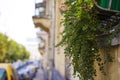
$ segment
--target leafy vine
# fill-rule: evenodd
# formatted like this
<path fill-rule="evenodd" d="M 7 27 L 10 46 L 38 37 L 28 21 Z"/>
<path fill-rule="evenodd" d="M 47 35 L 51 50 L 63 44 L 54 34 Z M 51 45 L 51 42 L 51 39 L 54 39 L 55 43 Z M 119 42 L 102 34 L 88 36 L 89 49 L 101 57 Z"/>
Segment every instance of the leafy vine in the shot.
<path fill-rule="evenodd" d="M 103 20 L 101 21 L 98 16 L 97 14 L 98 12 L 94 6 L 93 2 L 90 0 L 68 0 L 64 3 L 68 8 L 63 12 L 64 14 L 64 18 L 62 22 L 62 23 L 65 27 L 63 32 L 62 35 L 62 39 L 60 43 L 58 45 L 64 46 L 65 44 L 65 54 L 68 56 L 72 57 L 72 64 L 74 68 L 74 74 L 78 73 L 78 78 L 79 76 L 80 80 L 94 80 L 94 76 L 96 76 L 96 70 L 94 66 L 95 62 L 96 61 L 99 66 L 100 71 L 104 73 L 104 66 L 105 62 L 110 62 L 112 61 L 112 57 L 109 52 L 110 52 L 111 42 L 113 38 L 118 32 L 118 28 L 114 28 L 114 31 L 112 27 L 114 23 L 115 22 L 112 22 L 117 18 L 112 18 L 113 21 L 112 21 L 111 23 L 108 19 L 112 19 L 111 18 L 106 19 L 108 20 Z M 99 54 L 99 49 L 104 46 L 102 44 L 101 46 L 101 41 L 104 40 L 106 44 L 105 49 L 106 47 L 106 53 L 103 53 L 107 56 L 105 61 L 103 63 L 102 60 L 100 52 Z M 103 36 L 105 36 L 105 40 L 104 38 Z M 106 21 L 108 22 L 105 22 Z"/>

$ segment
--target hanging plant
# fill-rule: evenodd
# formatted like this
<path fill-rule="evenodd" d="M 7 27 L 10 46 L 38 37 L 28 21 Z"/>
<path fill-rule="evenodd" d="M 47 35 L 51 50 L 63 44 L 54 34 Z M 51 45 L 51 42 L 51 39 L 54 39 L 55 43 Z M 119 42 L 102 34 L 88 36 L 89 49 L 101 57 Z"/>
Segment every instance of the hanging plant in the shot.
<path fill-rule="evenodd" d="M 64 5 L 68 7 L 68 9 L 64 11 L 64 18 L 62 22 L 62 23 L 65 27 L 63 32 L 62 35 L 62 39 L 60 43 L 57 45 L 65 46 L 65 54 L 68 56 L 72 57 L 72 63 L 74 70 L 74 74 L 79 73 L 77 74 L 80 79 L 81 80 L 94 80 L 94 76 L 96 76 L 96 70 L 94 66 L 96 60 L 97 64 L 98 62 L 99 68 L 104 74 L 104 62 L 102 62 L 101 54 L 98 53 L 101 46 L 100 42 L 101 42 L 103 38 L 102 36 L 105 35 L 103 36 L 107 35 L 105 44 L 106 49 L 106 53 L 104 53 L 107 57 L 105 61 L 105 62 L 109 62 L 112 61 L 112 58 L 109 52 L 110 48 L 111 41 L 118 29 L 116 28 L 111 34 L 111 28 L 113 25 L 111 21 L 111 24 L 107 23 L 105 24 L 110 27 L 105 28 L 104 23 L 104 22 L 99 19 L 97 15 L 99 13 L 94 6 L 93 2 L 90 0 L 67 0 Z"/>

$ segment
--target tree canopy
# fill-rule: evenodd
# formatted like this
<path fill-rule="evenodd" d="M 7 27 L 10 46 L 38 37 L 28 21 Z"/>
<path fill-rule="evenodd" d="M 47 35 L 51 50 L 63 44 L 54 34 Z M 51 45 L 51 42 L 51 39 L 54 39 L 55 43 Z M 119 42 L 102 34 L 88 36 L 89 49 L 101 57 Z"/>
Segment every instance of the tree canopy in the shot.
<path fill-rule="evenodd" d="M 30 54 L 30 52 L 26 50 L 24 46 L 23 45 L 18 43 L 15 41 L 11 39 L 7 36 L 1 33 L 0 34 L 0 62 L 13 62 L 19 60 L 24 60 L 29 58 Z"/>

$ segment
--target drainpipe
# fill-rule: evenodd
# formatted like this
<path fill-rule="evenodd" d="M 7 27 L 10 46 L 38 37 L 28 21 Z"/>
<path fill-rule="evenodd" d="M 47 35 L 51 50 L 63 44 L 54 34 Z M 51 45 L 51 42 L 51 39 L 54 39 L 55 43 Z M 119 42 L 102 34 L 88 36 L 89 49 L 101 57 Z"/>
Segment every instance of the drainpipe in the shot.
<path fill-rule="evenodd" d="M 53 77 L 52 70 L 55 66 L 55 60 L 54 62 L 55 56 L 55 0 L 47 0 L 49 1 L 49 5 L 50 17 L 51 23 L 49 36 L 48 36 L 50 41 L 49 44 L 50 42 L 49 46 L 50 44 L 49 48 L 50 46 L 49 51 L 50 51 L 48 55 L 49 57 L 48 56 L 49 60 L 48 62 L 50 63 L 48 64 L 50 69 L 48 71 L 48 80 L 52 80 L 52 75 Z"/>
<path fill-rule="evenodd" d="M 51 13 L 51 46 L 52 48 L 51 47 L 52 59 L 52 67 L 55 67 L 54 58 L 55 60 L 55 0 L 52 0 L 52 3 L 51 8 L 52 6 Z"/>

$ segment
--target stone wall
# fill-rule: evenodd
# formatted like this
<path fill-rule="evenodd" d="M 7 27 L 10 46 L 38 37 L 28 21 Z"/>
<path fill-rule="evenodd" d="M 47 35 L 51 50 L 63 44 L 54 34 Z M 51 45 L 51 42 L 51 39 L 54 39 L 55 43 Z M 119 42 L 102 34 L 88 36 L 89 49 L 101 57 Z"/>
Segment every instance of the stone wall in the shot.
<path fill-rule="evenodd" d="M 117 46 L 113 46 L 111 50 L 111 55 L 112 55 L 114 59 L 113 58 L 113 62 L 108 63 L 105 65 L 105 69 L 106 75 L 103 75 L 99 70 L 97 73 L 97 77 L 96 75 L 95 80 L 120 80 L 120 75 L 119 77 L 120 73 L 120 46 L 119 45 Z M 100 50 L 100 53 L 103 54 L 103 56 L 102 54 L 103 59 L 105 59 L 105 55 L 103 53 L 103 50 Z M 96 63 L 95 66 L 97 69 L 98 71 L 99 69 L 97 65 Z"/>

